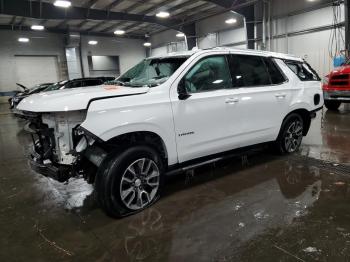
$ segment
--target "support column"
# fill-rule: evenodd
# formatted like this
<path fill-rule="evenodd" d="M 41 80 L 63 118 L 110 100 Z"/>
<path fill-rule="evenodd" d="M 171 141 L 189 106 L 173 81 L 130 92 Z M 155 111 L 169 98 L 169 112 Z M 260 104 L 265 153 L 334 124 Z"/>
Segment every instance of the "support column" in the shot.
<path fill-rule="evenodd" d="M 190 50 L 194 49 L 192 48 L 197 46 L 196 39 L 196 30 L 195 23 L 190 24 L 186 25 L 185 25 L 182 30 L 183 33 L 185 33 L 187 40 L 188 51 L 189 50 Z"/>
<path fill-rule="evenodd" d="M 345 16 L 344 14 L 345 22 L 345 46 L 347 53 L 347 55 L 349 55 L 350 47 L 350 16 L 349 18 L 350 12 L 350 0 L 345 0 L 344 2 Z"/>
<path fill-rule="evenodd" d="M 245 17 L 246 26 L 247 36 L 247 48 L 250 49 L 254 49 L 255 47 L 255 22 L 254 5 L 250 5 L 236 10 L 234 11 Z"/>
<path fill-rule="evenodd" d="M 70 32 L 67 37 L 66 46 L 65 50 L 66 56 L 68 74 L 68 78 L 71 80 L 72 79 L 84 77 L 83 68 L 82 70 L 81 51 L 81 37 L 79 33 L 76 33 Z"/>

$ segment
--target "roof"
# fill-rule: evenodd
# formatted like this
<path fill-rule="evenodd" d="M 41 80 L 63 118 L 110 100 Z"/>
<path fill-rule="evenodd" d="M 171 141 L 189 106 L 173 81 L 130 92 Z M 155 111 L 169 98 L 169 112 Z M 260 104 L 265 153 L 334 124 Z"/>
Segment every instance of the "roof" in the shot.
<path fill-rule="evenodd" d="M 274 52 L 264 51 L 259 50 L 243 49 L 232 48 L 222 47 L 214 47 L 216 48 L 204 49 L 205 50 L 200 49 L 196 50 L 179 52 L 174 53 L 170 53 L 166 55 L 162 56 L 154 56 L 149 58 L 149 59 L 162 58 L 171 57 L 192 56 L 193 54 L 202 53 L 210 53 L 214 51 L 226 51 L 232 53 L 238 54 L 255 55 L 267 57 L 272 57 L 282 59 L 291 60 L 302 61 L 302 58 L 296 56 L 291 54 L 286 54 Z"/>

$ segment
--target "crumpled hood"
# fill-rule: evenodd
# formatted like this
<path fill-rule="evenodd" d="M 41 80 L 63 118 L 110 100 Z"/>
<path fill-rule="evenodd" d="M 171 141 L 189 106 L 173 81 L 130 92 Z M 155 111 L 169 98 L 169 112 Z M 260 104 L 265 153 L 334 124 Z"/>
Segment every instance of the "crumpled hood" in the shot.
<path fill-rule="evenodd" d="M 45 92 L 31 95 L 22 100 L 17 107 L 17 110 L 35 112 L 54 112 L 71 111 L 87 109 L 89 102 L 94 99 L 100 99 L 114 97 L 147 93 L 150 87 L 145 87 L 135 88 L 111 85 L 101 85 L 103 86 L 86 87 Z"/>

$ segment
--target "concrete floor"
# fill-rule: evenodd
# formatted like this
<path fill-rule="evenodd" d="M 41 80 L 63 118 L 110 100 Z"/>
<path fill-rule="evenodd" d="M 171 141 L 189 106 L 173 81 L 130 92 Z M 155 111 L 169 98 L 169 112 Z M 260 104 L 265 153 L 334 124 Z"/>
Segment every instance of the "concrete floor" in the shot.
<path fill-rule="evenodd" d="M 2 110 L 0 114 L 0 261 L 189 261 L 350 261 L 350 211 L 349 204 L 350 166 L 345 164 L 350 162 L 350 107 L 343 107 L 339 113 L 327 112 L 319 113 L 308 136 L 304 140 L 302 150 L 298 154 L 287 157 L 280 157 L 263 150 L 246 158 L 234 159 L 196 170 L 190 175 L 181 175 L 167 180 L 165 194 L 155 205 L 139 214 L 119 220 L 109 218 L 98 208 L 92 193 L 92 187 L 80 179 L 72 180 L 66 185 L 57 183 L 34 173 L 29 169 L 25 156 L 27 138 L 22 130 L 23 122 Z"/>

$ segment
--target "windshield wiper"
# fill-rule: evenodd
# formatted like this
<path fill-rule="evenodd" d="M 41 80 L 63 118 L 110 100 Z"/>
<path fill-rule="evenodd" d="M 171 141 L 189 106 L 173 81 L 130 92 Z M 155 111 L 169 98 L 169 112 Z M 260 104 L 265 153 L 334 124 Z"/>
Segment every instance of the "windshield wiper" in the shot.
<path fill-rule="evenodd" d="M 119 80 L 116 80 L 108 82 L 104 83 L 107 84 L 118 85 L 125 86 L 125 82 Z"/>

